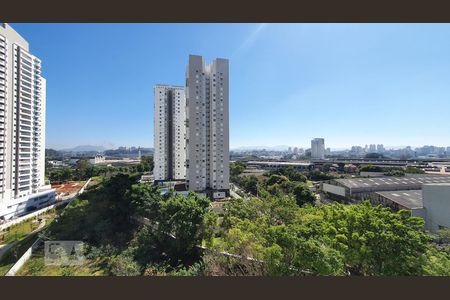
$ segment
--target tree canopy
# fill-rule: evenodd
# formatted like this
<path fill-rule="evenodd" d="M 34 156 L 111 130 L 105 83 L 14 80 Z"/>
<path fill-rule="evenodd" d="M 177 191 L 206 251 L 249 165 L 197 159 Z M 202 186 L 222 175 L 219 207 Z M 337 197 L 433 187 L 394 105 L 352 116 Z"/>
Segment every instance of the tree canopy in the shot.
<path fill-rule="evenodd" d="M 430 242 L 431 238 L 423 229 L 424 222 L 421 218 L 411 217 L 407 211 L 392 212 L 388 209 L 381 206 L 372 206 L 368 202 L 352 205 L 332 204 L 315 207 L 310 205 L 299 207 L 285 197 L 269 195 L 260 199 L 234 200 L 228 204 L 223 223 L 225 231 L 215 243 L 217 249 L 229 251 L 237 255 L 248 256 L 264 261 L 265 263 L 260 275 L 381 275 L 385 276 L 400 275 L 446 275 L 450 269 L 437 267 L 439 259 L 442 266 L 448 266 L 450 261 L 447 253 L 435 249 Z"/>

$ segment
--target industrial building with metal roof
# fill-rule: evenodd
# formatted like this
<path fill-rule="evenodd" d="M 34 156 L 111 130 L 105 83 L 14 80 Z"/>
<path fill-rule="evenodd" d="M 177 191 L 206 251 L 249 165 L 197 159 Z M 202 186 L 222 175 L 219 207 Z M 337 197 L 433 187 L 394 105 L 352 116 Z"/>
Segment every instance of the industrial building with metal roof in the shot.
<path fill-rule="evenodd" d="M 390 207 L 396 210 L 403 209 L 407 209 L 409 210 L 421 208 L 423 207 L 422 190 L 402 190 L 398 191 L 390 191 L 376 192 L 373 201 L 378 204 L 382 204 Z"/>
<path fill-rule="evenodd" d="M 423 174 L 408 174 L 407 176 L 399 177 L 389 176 L 372 178 L 335 179 L 322 185 L 324 191 L 342 197 L 346 198 L 349 200 L 359 200 L 372 198 L 374 192 L 389 191 L 421 190 L 423 184 L 438 183 L 450 183 L 450 176 L 446 176 Z"/>

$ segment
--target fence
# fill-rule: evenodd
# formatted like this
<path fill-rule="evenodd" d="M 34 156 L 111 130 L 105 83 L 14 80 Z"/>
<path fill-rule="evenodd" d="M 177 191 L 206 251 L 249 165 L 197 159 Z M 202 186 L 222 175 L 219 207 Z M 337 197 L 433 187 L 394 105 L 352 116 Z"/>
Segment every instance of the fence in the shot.
<path fill-rule="evenodd" d="M 5 275 L 6 276 L 15 276 L 15 275 L 24 264 L 30 259 L 33 252 L 42 242 L 42 238 L 38 238 L 32 245 L 21 257 Z"/>

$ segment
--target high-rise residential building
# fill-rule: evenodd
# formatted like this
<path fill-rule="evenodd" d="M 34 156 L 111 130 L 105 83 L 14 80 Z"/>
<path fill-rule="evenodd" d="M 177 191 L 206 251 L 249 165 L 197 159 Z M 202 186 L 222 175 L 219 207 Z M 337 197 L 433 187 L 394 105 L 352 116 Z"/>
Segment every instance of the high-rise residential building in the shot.
<path fill-rule="evenodd" d="M 28 212 L 49 204 L 55 200 L 55 192 L 50 186 L 45 184 L 45 123 L 46 101 L 46 82 L 41 73 L 41 60 L 30 53 L 28 42 L 24 39 L 6 23 L 1 23 L 0 28 L 0 219 L 5 220 Z"/>
<path fill-rule="evenodd" d="M 369 153 L 374 153 L 378 150 L 377 149 L 375 144 L 370 144 L 369 148 L 368 152 L 369 150 Z"/>
<path fill-rule="evenodd" d="M 377 152 L 379 153 L 383 153 L 385 152 L 384 145 L 382 144 L 378 144 L 377 147 Z"/>
<path fill-rule="evenodd" d="M 324 139 L 322 138 L 316 138 L 312 140 L 311 141 L 311 158 L 314 159 L 324 159 L 325 157 L 325 148 Z"/>
<path fill-rule="evenodd" d="M 364 154 L 364 150 L 365 151 L 363 147 L 359 146 L 352 146 L 351 151 L 350 149 L 350 154 L 353 155 L 360 155 Z"/>
<path fill-rule="evenodd" d="M 186 178 L 186 100 L 184 87 L 167 85 L 156 85 L 154 89 L 154 176 L 156 181 L 173 180 L 181 180 Z"/>
<path fill-rule="evenodd" d="M 228 110 L 229 104 L 229 63 L 227 59 L 216 58 L 211 64 L 206 64 L 201 56 L 190 55 L 186 73 L 186 91 L 187 113 L 187 168 L 186 183 L 190 191 L 200 192 L 215 198 L 225 197 L 229 190 L 229 114 Z"/>

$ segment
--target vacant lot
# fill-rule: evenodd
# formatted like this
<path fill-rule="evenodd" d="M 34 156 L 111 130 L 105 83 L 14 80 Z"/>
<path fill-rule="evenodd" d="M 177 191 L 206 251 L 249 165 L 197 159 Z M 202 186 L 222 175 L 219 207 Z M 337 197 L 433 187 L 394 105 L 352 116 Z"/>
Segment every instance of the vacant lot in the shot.
<path fill-rule="evenodd" d="M 86 182 L 87 181 L 71 181 L 64 183 L 60 184 L 56 184 L 52 185 L 52 188 L 55 188 L 58 195 L 66 196 L 77 192 L 81 189 Z"/>

